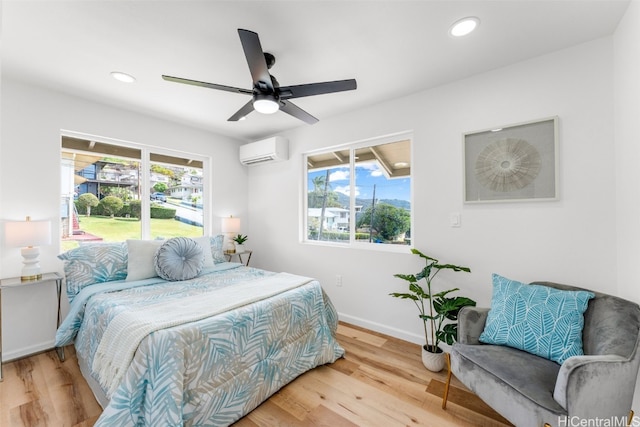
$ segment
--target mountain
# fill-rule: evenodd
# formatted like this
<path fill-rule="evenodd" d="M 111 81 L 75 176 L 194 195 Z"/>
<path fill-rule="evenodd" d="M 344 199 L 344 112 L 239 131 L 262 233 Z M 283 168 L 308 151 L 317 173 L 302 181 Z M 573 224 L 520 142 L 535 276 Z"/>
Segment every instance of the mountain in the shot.
<path fill-rule="evenodd" d="M 383 203 L 391 205 L 402 209 L 411 210 L 411 204 L 408 200 L 392 199 L 378 199 L 376 203 Z M 371 205 L 371 199 L 356 198 L 355 202 L 357 206 L 362 206 L 362 210 L 364 210 Z M 340 205 L 345 207 L 349 205 L 349 196 L 345 195 L 341 193 L 336 193 L 338 196 L 338 201 Z"/>

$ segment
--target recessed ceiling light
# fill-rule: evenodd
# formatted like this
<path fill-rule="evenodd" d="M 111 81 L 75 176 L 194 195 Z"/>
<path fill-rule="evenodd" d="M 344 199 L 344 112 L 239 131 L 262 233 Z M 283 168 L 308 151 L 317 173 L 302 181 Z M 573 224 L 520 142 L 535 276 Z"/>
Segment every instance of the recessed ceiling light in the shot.
<path fill-rule="evenodd" d="M 128 74 L 123 72 L 114 71 L 110 73 L 113 78 L 119 81 L 127 83 L 132 83 L 136 81 L 136 78 Z"/>
<path fill-rule="evenodd" d="M 451 26 L 449 30 L 449 34 L 455 37 L 461 37 L 467 35 L 476 29 L 480 22 L 479 18 L 475 17 L 467 17 L 457 21 Z"/>
<path fill-rule="evenodd" d="M 409 166 L 409 163 L 407 162 L 396 162 L 395 164 L 394 162 L 394 167 L 397 168 L 405 168 Z"/>

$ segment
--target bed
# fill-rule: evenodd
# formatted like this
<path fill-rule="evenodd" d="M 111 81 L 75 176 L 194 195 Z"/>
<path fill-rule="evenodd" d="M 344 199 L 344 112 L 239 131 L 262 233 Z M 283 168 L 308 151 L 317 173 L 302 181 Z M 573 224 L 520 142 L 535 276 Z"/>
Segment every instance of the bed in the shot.
<path fill-rule="evenodd" d="M 83 246 L 62 255 L 71 310 L 56 333 L 56 347 L 74 343 L 80 368 L 104 410 L 95 426 L 222 426 L 231 424 L 251 411 L 275 392 L 304 372 L 342 357 L 345 353 L 336 340 L 337 313 L 318 281 L 298 275 L 271 272 L 224 261 L 221 251 L 221 238 L 205 238 L 211 249 L 198 243 L 206 260 L 211 251 L 213 262 L 204 261 L 194 277 L 164 277 L 158 266 L 158 255 L 167 243 L 120 243 Z M 181 255 L 173 263 L 188 270 L 190 258 Z M 190 248 L 196 239 L 189 239 Z"/>

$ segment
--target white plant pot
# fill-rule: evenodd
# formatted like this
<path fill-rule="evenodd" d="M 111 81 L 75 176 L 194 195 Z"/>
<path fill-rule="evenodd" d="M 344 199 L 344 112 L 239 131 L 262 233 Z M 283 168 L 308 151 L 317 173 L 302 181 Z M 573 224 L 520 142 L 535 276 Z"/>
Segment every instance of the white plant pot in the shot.
<path fill-rule="evenodd" d="M 245 246 L 240 244 L 235 244 L 235 249 L 236 253 L 241 253 L 245 252 Z"/>
<path fill-rule="evenodd" d="M 426 350 L 423 345 L 422 350 L 422 361 L 424 366 L 430 371 L 435 372 L 439 372 L 444 369 L 446 363 L 444 350 L 443 352 L 442 349 L 438 348 L 440 352 L 436 353 L 431 352 Z"/>

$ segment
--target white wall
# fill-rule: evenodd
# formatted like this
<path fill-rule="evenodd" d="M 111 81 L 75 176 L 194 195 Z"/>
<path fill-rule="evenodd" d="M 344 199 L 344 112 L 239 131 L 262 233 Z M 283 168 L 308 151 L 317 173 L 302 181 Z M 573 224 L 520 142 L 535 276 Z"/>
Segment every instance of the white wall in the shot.
<path fill-rule="evenodd" d="M 614 125 L 615 135 L 616 195 L 617 253 L 618 291 L 621 296 L 640 303 L 640 261 L 640 167 L 640 145 L 638 137 L 638 120 L 640 116 L 640 32 L 640 2 L 632 1 L 614 36 L 614 94 L 615 98 L 614 109 L 615 114 Z M 637 384 L 633 408 L 640 409 L 640 384 Z"/>
<path fill-rule="evenodd" d="M 256 250 L 252 263 L 266 268 L 296 272 L 316 277 L 323 283 L 342 319 L 419 343 L 424 341 L 416 311 L 410 302 L 391 298 L 388 293 L 404 289 L 403 282 L 392 277 L 394 273 L 415 273 L 424 265 L 413 255 L 309 245 L 299 242 L 301 202 L 302 155 L 305 151 L 407 130 L 414 130 L 414 155 L 413 164 L 415 229 L 411 231 L 416 247 L 444 261 L 469 266 L 473 273 L 442 273 L 440 287 L 459 286 L 464 294 L 477 300 L 480 305 L 488 306 L 491 293 L 491 273 L 496 272 L 520 281 L 551 280 L 616 294 L 615 173 L 613 131 L 613 49 L 611 38 L 604 38 L 406 97 L 389 101 L 351 114 L 322 120 L 315 125 L 302 127 L 284 135 L 290 139 L 291 158 L 288 162 L 258 166 L 249 170 L 249 206 L 251 247 Z M 464 205 L 462 201 L 462 170 L 461 135 L 465 132 L 547 117 L 559 115 L 560 201 L 550 202 Z M 462 212 L 462 228 L 449 228 L 450 212 Z M 336 287 L 335 275 L 343 275 L 343 287 Z"/>
<path fill-rule="evenodd" d="M 622 296 L 640 302 L 640 293 L 638 279 L 640 275 L 640 197 L 640 146 L 638 135 L 638 120 L 640 116 L 640 34 L 640 2 L 636 1 L 631 3 L 614 36 L 615 137 L 617 194 L 617 219 L 619 291 Z"/>
<path fill-rule="evenodd" d="M 220 217 L 231 214 L 246 218 L 247 206 L 246 199 L 247 177 L 246 168 L 239 163 L 237 153 L 240 142 L 203 131 L 94 103 L 8 79 L 6 75 L 2 79 L 1 107 L 2 115 L 0 173 L 0 220 L 22 219 L 28 214 L 34 219 L 50 219 L 53 226 L 53 245 L 41 247 L 41 271 L 62 271 L 62 264 L 56 257 L 59 252 L 60 231 L 56 226 L 59 221 L 60 187 L 60 134 L 62 129 L 160 147 L 176 149 L 212 157 L 212 232 L 220 232 Z M 3 340 L 3 359 L 7 360 L 52 346 L 55 330 L 55 294 L 50 286 L 3 290 L 2 296 Z M 0 263 L 0 278 L 13 277 L 20 274 L 22 265 L 19 249 L 2 248 Z"/>

